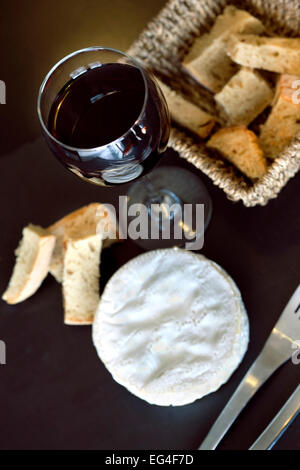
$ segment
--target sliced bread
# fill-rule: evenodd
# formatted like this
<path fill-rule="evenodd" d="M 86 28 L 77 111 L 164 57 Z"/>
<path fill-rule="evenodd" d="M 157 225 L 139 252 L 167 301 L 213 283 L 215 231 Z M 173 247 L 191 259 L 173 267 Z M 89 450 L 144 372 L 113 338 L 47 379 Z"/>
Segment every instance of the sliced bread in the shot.
<path fill-rule="evenodd" d="M 102 240 L 100 235 L 94 234 L 81 239 L 73 239 L 67 238 L 64 243 L 64 256 L 63 279 L 62 285 L 64 309 L 65 313 L 64 322 L 69 325 L 90 325 L 93 321 L 95 312 L 99 303 L 100 293 L 99 287 L 100 269 L 100 256 L 102 245 Z"/>
<path fill-rule="evenodd" d="M 257 137 L 254 133 L 243 126 L 232 127 L 224 128 L 215 133 L 210 139 L 206 145 L 211 149 L 216 150 L 226 159 L 238 168 L 244 174 L 251 179 L 256 179 L 262 177 L 267 171 L 267 162 L 259 145 Z"/>
<path fill-rule="evenodd" d="M 103 242 L 103 249 L 118 241 L 118 233 L 115 221 L 104 204 L 92 203 L 77 210 L 69 214 L 58 221 L 47 229 L 49 233 L 55 235 L 56 239 L 56 242 L 51 262 L 50 269 L 51 274 L 55 277 L 58 282 L 62 282 L 63 274 L 63 240 L 67 238 L 79 239 L 101 232 L 103 238 L 105 238 Z"/>
<path fill-rule="evenodd" d="M 55 236 L 47 233 L 47 231 L 38 226 L 30 224 L 23 229 L 23 236 L 18 248 L 16 250 L 16 262 L 7 288 L 2 297 L 8 304 L 15 304 L 23 301 L 35 293 L 38 289 L 48 273 L 51 258 L 55 244 Z"/>
<path fill-rule="evenodd" d="M 236 72 L 238 68 L 231 60 L 226 53 L 227 43 L 228 39 L 232 33 L 248 33 L 261 34 L 264 30 L 263 24 L 256 18 L 245 11 L 237 9 L 233 6 L 227 6 L 223 14 L 219 16 L 210 32 L 197 38 L 184 60 L 183 65 L 187 72 L 193 76 L 198 82 L 214 93 L 219 92 L 227 82 Z"/>
<path fill-rule="evenodd" d="M 300 38 L 261 37 L 251 34 L 233 34 L 230 38 L 227 44 L 227 51 L 232 60 L 238 64 L 253 68 L 257 68 L 283 74 L 289 74 L 300 75 Z"/>
<path fill-rule="evenodd" d="M 278 81 L 276 96 L 276 100 L 272 111 L 264 125 L 261 126 L 261 131 L 259 139 L 260 144 L 267 157 L 275 159 L 282 151 L 300 131 L 300 101 L 297 97 L 295 86 L 298 81 L 298 89 L 300 85 L 300 77 L 292 75 L 281 75 Z"/>
<path fill-rule="evenodd" d="M 180 126 L 185 128 L 202 138 L 206 138 L 210 133 L 216 122 L 216 118 L 211 115 L 192 103 L 183 98 L 179 93 L 177 93 L 162 82 L 156 78 L 157 81 L 165 97 L 172 120 Z"/>
<path fill-rule="evenodd" d="M 274 94 L 272 89 L 265 79 L 258 72 L 248 68 L 241 68 L 241 70 L 230 79 L 221 92 L 215 95 L 215 100 L 220 111 L 226 122 L 231 125 L 249 125 L 267 106 L 271 104 Z"/>

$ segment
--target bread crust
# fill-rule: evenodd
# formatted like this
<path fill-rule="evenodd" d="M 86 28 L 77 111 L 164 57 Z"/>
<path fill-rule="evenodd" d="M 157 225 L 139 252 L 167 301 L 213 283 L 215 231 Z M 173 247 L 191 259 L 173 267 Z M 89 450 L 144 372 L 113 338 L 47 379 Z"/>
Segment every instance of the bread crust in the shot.
<path fill-rule="evenodd" d="M 89 325 L 93 323 L 94 315 L 99 303 L 100 295 L 99 278 L 100 280 L 100 257 L 102 246 L 102 240 L 100 235 L 94 234 L 85 238 L 75 240 L 66 237 L 63 244 L 64 248 L 64 262 L 62 288 L 63 293 L 64 315 L 64 323 L 67 325 Z"/>
<path fill-rule="evenodd" d="M 251 34 L 232 34 L 227 43 L 227 52 L 231 59 L 238 64 L 249 67 L 261 69 L 282 74 L 289 74 L 300 75 L 300 38 L 265 37 L 261 37 Z"/>
<path fill-rule="evenodd" d="M 92 203 L 82 207 L 68 214 L 47 228 L 48 232 L 56 236 L 56 243 L 51 262 L 50 271 L 57 281 L 61 283 L 63 278 L 63 239 L 68 237 L 73 239 L 78 238 L 83 238 L 89 235 L 94 235 L 97 231 L 98 224 L 100 220 L 104 220 L 99 216 L 100 209 L 103 209 L 103 215 L 107 220 L 109 232 L 116 234 L 116 238 L 112 239 L 110 238 L 104 239 L 103 248 L 107 248 L 112 244 L 119 241 L 119 236 L 115 221 L 111 217 L 107 209 L 104 204 L 96 203 Z"/>
<path fill-rule="evenodd" d="M 213 135 L 208 142 L 207 145 L 211 150 L 216 150 L 226 159 L 233 164 L 243 173 L 249 178 L 255 180 L 265 175 L 267 171 L 267 162 L 260 147 L 257 136 L 250 130 L 243 126 L 232 126 L 220 130 Z"/>
<path fill-rule="evenodd" d="M 171 118 L 174 122 L 195 134 L 202 139 L 207 138 L 211 132 L 216 122 L 216 118 L 199 107 L 185 99 L 184 97 L 170 88 L 156 77 L 156 80 L 164 95 L 167 103 Z"/>
<path fill-rule="evenodd" d="M 23 237 L 16 251 L 16 262 L 7 288 L 1 297 L 9 304 L 16 304 L 25 300 L 34 294 L 38 289 L 48 273 L 51 259 L 55 244 L 55 236 L 49 234 L 43 228 L 31 224 L 23 229 Z M 34 247 L 34 254 L 21 282 L 18 279 L 22 261 L 26 256 L 26 252 L 29 248 L 26 241 L 26 237 L 29 231 L 36 235 L 35 240 L 31 243 L 35 243 L 38 245 Z M 17 281 L 19 287 L 15 287 Z"/>
<path fill-rule="evenodd" d="M 213 93 L 219 92 L 232 76 L 236 73 L 238 69 L 236 65 L 229 57 L 226 51 L 227 43 L 231 33 L 250 33 L 261 34 L 264 30 L 264 26 L 259 20 L 243 10 L 238 9 L 231 5 L 226 7 L 223 14 L 218 16 L 216 21 L 209 33 L 203 35 L 196 39 L 189 52 L 184 59 L 183 64 L 184 69 L 197 81 Z"/>
<path fill-rule="evenodd" d="M 234 75 L 221 91 L 215 97 L 216 102 L 221 114 L 229 125 L 248 125 L 272 102 L 274 95 L 273 90 L 266 80 L 262 77 L 260 73 L 251 69 L 243 67 L 238 73 Z"/>
<path fill-rule="evenodd" d="M 293 86 L 294 82 L 299 81 L 300 85 L 300 77 L 293 75 L 287 75 L 285 74 L 280 76 L 277 84 L 276 101 L 270 115 L 264 125 L 261 126 L 261 131 L 259 139 L 260 144 L 267 157 L 274 159 L 283 151 L 285 147 L 289 145 L 292 140 L 300 133 L 300 103 L 296 103 L 294 94 L 296 90 Z"/>

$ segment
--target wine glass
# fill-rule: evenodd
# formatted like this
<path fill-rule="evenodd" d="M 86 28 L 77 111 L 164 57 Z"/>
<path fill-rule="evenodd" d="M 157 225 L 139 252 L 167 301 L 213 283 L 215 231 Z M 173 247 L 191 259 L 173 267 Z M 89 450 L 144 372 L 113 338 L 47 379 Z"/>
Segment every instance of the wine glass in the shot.
<path fill-rule="evenodd" d="M 170 132 L 170 120 L 167 105 L 162 92 L 151 73 L 143 68 L 136 60 L 124 53 L 115 49 L 104 47 L 90 47 L 75 52 L 60 60 L 49 72 L 41 85 L 38 97 L 38 114 L 44 136 L 52 152 L 65 167 L 84 180 L 102 186 L 114 186 L 130 182 L 147 174 L 161 159 L 166 149 Z M 206 207 L 204 230 L 208 223 L 211 215 L 211 201 L 205 188 L 195 175 L 179 168 L 157 168 L 150 177 L 145 177 L 131 187 L 128 196 L 129 204 L 145 204 L 151 221 L 159 226 L 159 231 L 163 230 L 162 219 L 174 220 L 178 224 L 183 223 L 181 219 L 176 218 L 176 207 L 181 209 L 185 203 L 204 203 Z M 171 238 L 162 245 L 171 245 L 175 243 Z M 139 243 L 148 247 L 146 242 L 140 240 Z"/>

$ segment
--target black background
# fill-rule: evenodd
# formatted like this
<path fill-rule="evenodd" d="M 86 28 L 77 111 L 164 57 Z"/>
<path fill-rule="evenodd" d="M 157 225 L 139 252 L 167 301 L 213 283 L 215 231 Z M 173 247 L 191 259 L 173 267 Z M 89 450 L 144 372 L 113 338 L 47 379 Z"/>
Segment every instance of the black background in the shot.
<path fill-rule="evenodd" d="M 192 404 L 183 407 L 167 408 L 150 405 L 132 395 L 114 381 L 99 360 L 91 341 L 91 327 L 64 326 L 60 285 L 49 275 L 36 295 L 21 304 L 10 306 L 1 301 L 0 322 L 0 338 L 7 343 L 7 364 L 0 366 L 0 449 L 195 449 L 203 439 L 251 363 L 255 359 L 286 303 L 299 282 L 300 229 L 299 198 L 300 174 L 292 179 L 277 199 L 270 202 L 266 207 L 246 208 L 241 204 L 234 204 L 203 175 L 202 177 L 213 199 L 214 209 L 211 223 L 206 233 L 203 254 L 217 262 L 227 270 L 239 286 L 250 318 L 251 338 L 249 349 L 241 366 L 220 390 Z M 19 240 L 23 226 L 31 222 L 46 226 L 69 211 L 93 201 L 117 203 L 118 194 L 125 194 L 127 188 L 103 189 L 81 181 L 64 169 L 51 154 L 43 140 L 39 139 L 33 144 L 26 145 L 17 152 L 0 160 L 1 188 L 1 222 L 0 245 L 1 278 L 0 291 L 5 289 L 14 261 L 13 251 Z M 284 403 L 299 382 L 300 368 L 290 361 L 281 368 L 256 395 L 220 445 L 221 449 L 247 449 Z M 102 287 L 113 272 L 125 262 L 143 250 L 129 240 L 104 251 L 101 265 Z M 299 449 L 299 417 L 276 445 L 277 449 Z M 200 174 L 172 151 L 168 151 L 161 164 L 181 165 Z"/>
<path fill-rule="evenodd" d="M 0 300 L 0 338 L 7 344 L 7 364 L 0 367 L 0 449 L 193 449 L 197 448 L 261 348 L 290 296 L 299 283 L 300 232 L 299 189 L 300 177 L 299 173 L 278 196 L 265 207 L 246 208 L 240 203 L 234 204 L 202 174 L 203 179 L 213 199 L 214 209 L 212 220 L 205 237 L 204 254 L 217 262 L 231 274 L 241 290 L 250 319 L 251 339 L 248 351 L 242 364 L 227 384 L 218 391 L 191 405 L 177 408 L 163 408 L 149 405 L 132 395 L 114 381 L 98 359 L 91 341 L 91 328 L 63 326 L 63 313 L 60 287 L 50 275 L 33 297 L 17 306 L 9 306 Z M 76 49 L 93 45 L 104 45 L 126 50 L 142 29 L 164 4 L 164 0 L 145 2 L 138 0 L 27 0 L 2 0 L 0 15 L 0 79 L 5 81 L 7 88 L 7 105 L 0 105 L 0 192 L 1 196 L 0 227 L 0 293 L 5 290 L 14 262 L 13 250 L 18 244 L 23 226 L 31 222 L 46 226 L 72 210 L 92 201 L 116 203 L 118 194 L 125 194 L 127 189 L 104 190 L 80 181 L 63 169 L 53 157 L 41 139 L 33 144 L 24 144 L 37 138 L 40 134 L 36 111 L 37 91 L 44 76 L 56 61 Z M 280 369 L 257 394 L 220 445 L 220 449 L 247 449 L 283 404 L 299 382 L 300 368 L 289 362 Z M 102 254 L 102 288 L 112 272 L 142 250 L 129 241 L 121 245 L 115 245 Z M 277 449 L 300 449 L 299 417 L 276 445 Z M 200 175 L 198 171 L 169 151 L 162 163 L 182 165 Z"/>

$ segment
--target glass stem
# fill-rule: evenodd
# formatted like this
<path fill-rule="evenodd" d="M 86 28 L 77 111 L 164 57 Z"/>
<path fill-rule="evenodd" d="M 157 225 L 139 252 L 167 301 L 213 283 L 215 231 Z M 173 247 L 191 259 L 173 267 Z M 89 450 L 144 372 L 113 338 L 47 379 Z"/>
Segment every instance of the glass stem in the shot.
<path fill-rule="evenodd" d="M 143 177 L 143 179 L 147 188 L 148 195 L 148 199 L 151 204 L 161 204 L 164 200 L 164 195 L 158 190 L 155 187 L 147 175 Z"/>

